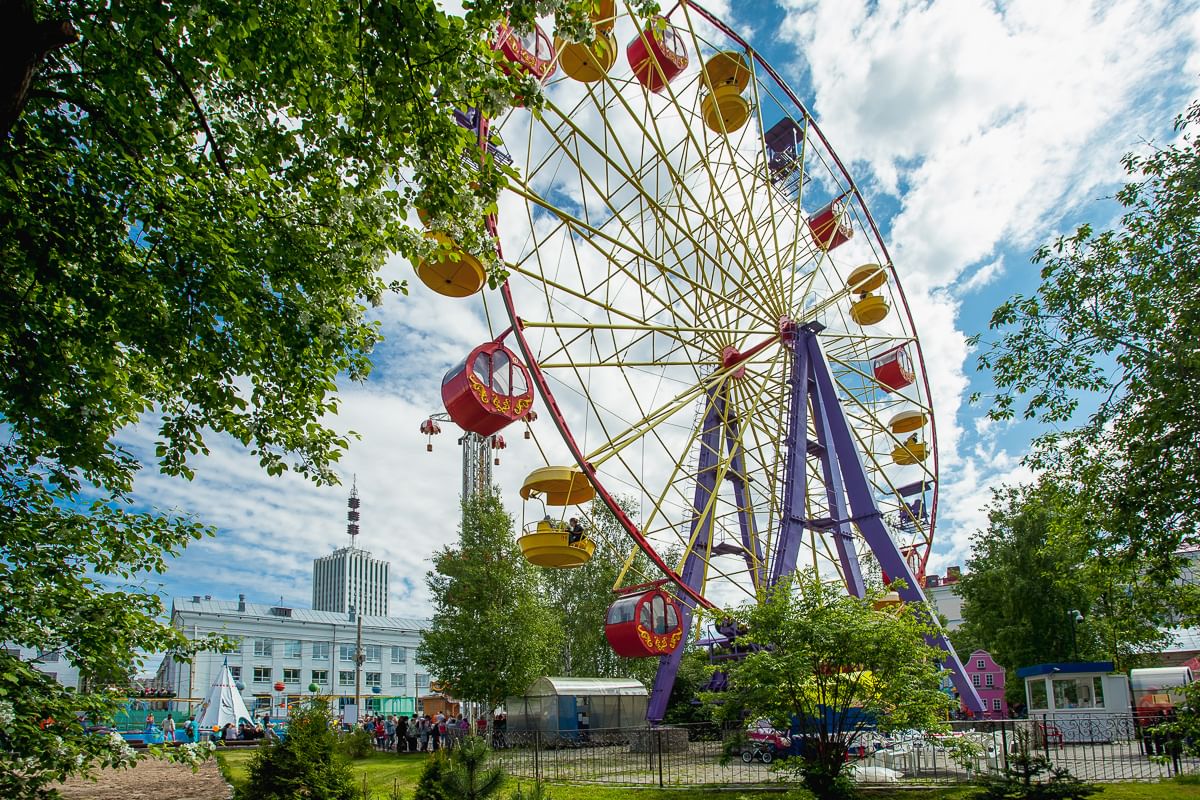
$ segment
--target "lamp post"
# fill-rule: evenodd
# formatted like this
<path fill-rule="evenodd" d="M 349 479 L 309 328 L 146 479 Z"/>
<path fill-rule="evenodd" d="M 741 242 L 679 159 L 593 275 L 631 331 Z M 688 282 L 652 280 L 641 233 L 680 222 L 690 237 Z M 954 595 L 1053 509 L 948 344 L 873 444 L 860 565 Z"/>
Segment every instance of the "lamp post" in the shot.
<path fill-rule="evenodd" d="M 1079 622 L 1083 620 L 1083 614 L 1078 610 L 1072 610 L 1068 611 L 1068 615 L 1071 621 L 1072 645 L 1074 659 L 1077 663 L 1079 660 L 1077 644 L 1077 633 L 1076 629 Z"/>

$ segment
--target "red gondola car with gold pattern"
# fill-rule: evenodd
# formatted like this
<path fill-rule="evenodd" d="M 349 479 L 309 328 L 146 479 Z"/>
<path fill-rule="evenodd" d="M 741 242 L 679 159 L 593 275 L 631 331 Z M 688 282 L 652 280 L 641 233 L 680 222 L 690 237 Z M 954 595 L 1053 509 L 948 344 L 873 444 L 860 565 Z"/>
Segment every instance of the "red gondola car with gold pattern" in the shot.
<path fill-rule="evenodd" d="M 680 611 L 676 600 L 658 587 L 646 591 L 640 591 L 622 596 L 609 606 L 606 619 L 605 636 L 613 650 L 622 657 L 632 658 L 667 655 L 680 646 L 683 634 Z"/>
<path fill-rule="evenodd" d="M 442 383 L 442 396 L 447 413 L 462 429 L 484 436 L 489 436 L 499 431 L 528 412 L 533 401 L 533 393 L 527 370 L 514 354 L 497 340 L 478 346 L 461 362 L 446 373 Z"/>
<path fill-rule="evenodd" d="M 678 31 L 662 18 L 656 18 L 630 42 L 627 48 L 627 59 L 638 81 L 651 92 L 660 92 L 669 82 L 686 68 L 689 60 L 685 44 Z"/>
<path fill-rule="evenodd" d="M 521 71 L 530 75 L 539 82 L 544 80 L 555 71 L 555 49 L 548 35 L 535 23 L 533 29 L 524 35 L 519 35 L 511 28 L 506 25 L 501 25 L 496 36 L 497 47 L 509 63 L 514 65 Z"/>

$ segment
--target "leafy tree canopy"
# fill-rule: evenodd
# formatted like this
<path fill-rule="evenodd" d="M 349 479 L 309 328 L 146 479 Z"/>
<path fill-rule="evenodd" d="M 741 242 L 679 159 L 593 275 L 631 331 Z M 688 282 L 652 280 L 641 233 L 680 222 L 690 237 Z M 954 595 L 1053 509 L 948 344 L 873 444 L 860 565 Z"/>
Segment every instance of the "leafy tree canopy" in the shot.
<path fill-rule="evenodd" d="M 1117 227 L 1099 232 L 1088 224 L 1036 252 L 1042 281 L 1033 295 L 1016 295 L 996 309 L 988 327 L 998 335 L 984 344 L 978 367 L 991 371 L 998 391 L 991 399 L 989 416 L 1000 421 L 1018 416 L 1051 424 L 1052 430 L 1036 439 L 1032 462 L 1088 492 L 1112 519 L 1098 533 L 1166 581 L 1175 576 L 1179 548 L 1200 542 L 1200 507 L 1193 492 L 1200 476 L 1200 232 L 1200 144 L 1194 134 L 1200 102 L 1176 119 L 1177 141 L 1142 155 L 1127 155 L 1122 162 L 1131 181 L 1115 195 L 1124 212 Z M 1079 411 L 1094 405 L 1094 410 L 1080 423 Z"/>
<path fill-rule="evenodd" d="M 535 569 L 525 561 L 515 541 L 511 519 L 495 493 L 465 500 L 458 546 L 445 548 L 434 556 L 434 569 L 426 577 L 435 611 L 429 629 L 424 633 L 417 657 L 457 698 L 484 703 L 490 709 L 500 705 L 506 697 L 522 695 L 534 680 L 548 672 L 561 648 L 561 631 L 548 609 L 538 599 Z"/>
<path fill-rule="evenodd" d="M 941 730 L 953 700 L 939 688 L 944 672 L 941 667 L 942 651 L 928 644 L 926 637 L 937 631 L 927 607 L 913 604 L 874 608 L 871 600 L 847 596 L 841 587 L 824 583 L 813 573 L 800 573 L 772 590 L 764 603 L 746 605 L 734 613 L 734 621 L 748 631 L 738 639 L 740 645 L 758 648 L 740 660 L 727 663 L 728 690 L 712 697 L 719 714 L 731 720 L 767 718 L 780 728 L 799 727 L 806 741 L 797 766 L 807 787 L 819 797 L 834 797 L 846 788 L 842 772 L 847 751 L 868 728 Z"/>
<path fill-rule="evenodd" d="M 1176 585 L 1161 587 L 1131 562 L 1097 548 L 1093 533 L 1104 524 L 1087 497 L 1076 494 L 1071 488 L 1044 477 L 1037 485 L 998 489 L 989 510 L 989 527 L 976 535 L 967 571 L 955 588 L 963 600 L 963 626 L 952 638 L 966 649 L 983 648 L 1009 670 L 1014 699 L 1024 697 L 1012 673 L 1016 668 L 1041 663 L 1076 660 L 1113 660 L 1122 671 L 1138 664 L 1140 654 L 1157 650 L 1165 641 L 1160 626 L 1168 624 L 1176 610 L 1187 606 L 1195 588 Z"/>

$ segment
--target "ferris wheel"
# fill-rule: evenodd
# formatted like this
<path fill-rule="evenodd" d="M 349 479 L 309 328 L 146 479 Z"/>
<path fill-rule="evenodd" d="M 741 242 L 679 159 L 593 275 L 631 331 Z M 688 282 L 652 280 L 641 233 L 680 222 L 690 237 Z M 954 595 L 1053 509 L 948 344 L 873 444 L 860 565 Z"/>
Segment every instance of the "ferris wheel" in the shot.
<path fill-rule="evenodd" d="M 591 45 L 553 42 L 541 29 L 521 38 L 502 28 L 496 44 L 513 66 L 544 82 L 547 103 L 537 116 L 519 107 L 497 121 L 461 114 L 492 153 L 517 167 L 493 225 L 510 278 L 497 292 L 483 294 L 489 318 L 507 325 L 448 374 L 442 390 L 451 418 L 469 418 L 487 436 L 533 411 L 534 393 L 562 441 L 542 446 L 548 462 L 524 478 L 520 494 L 583 517 L 596 499 L 616 516 L 626 539 L 596 543 L 548 517 L 527 527 L 521 543 L 531 561 L 552 568 L 585 563 L 599 547 L 628 549 L 605 630 L 621 655 L 662 658 L 647 716 L 660 720 L 697 609 L 761 600 L 766 589 L 798 569 L 811 568 L 862 597 L 871 581 L 905 580 L 897 601 L 923 600 L 924 569 L 934 540 L 938 485 L 936 436 L 926 368 L 914 320 L 900 285 L 904 265 L 893 264 L 861 193 L 800 100 L 747 42 L 694 2 L 679 2 L 655 19 L 638 18 L 625 4 L 604 2 L 594 17 L 598 37 Z M 452 297 L 470 296 L 485 283 L 481 263 L 460 253 L 420 263 L 416 272 L 428 286 Z M 977 696 L 943 637 L 958 692 L 978 712 Z"/>

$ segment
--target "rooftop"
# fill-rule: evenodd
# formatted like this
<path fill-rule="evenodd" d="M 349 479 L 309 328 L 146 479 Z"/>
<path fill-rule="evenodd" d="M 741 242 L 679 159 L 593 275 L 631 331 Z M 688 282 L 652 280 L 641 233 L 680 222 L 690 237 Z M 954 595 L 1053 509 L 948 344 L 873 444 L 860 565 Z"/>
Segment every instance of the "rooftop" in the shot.
<path fill-rule="evenodd" d="M 225 601 L 208 598 L 194 598 L 176 598 L 172 604 L 172 613 L 195 613 L 269 619 L 288 619 L 309 623 L 350 625 L 354 622 L 348 614 L 342 613 L 245 602 L 244 610 L 239 610 L 239 601 Z M 362 615 L 363 628 L 388 628 L 405 630 L 422 631 L 429 628 L 429 620 L 405 617 Z"/>

